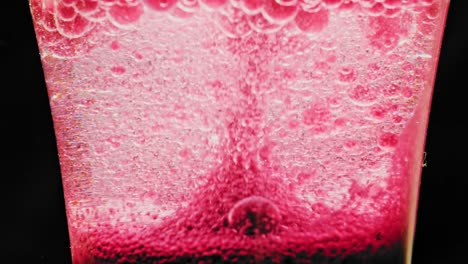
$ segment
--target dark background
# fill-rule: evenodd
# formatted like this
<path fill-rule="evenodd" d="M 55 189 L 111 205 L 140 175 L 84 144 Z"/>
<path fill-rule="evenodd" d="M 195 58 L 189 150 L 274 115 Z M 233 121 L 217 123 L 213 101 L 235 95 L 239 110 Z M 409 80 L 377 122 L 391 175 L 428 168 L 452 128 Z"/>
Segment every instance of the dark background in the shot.
<path fill-rule="evenodd" d="M 0 174 L 2 202 L 0 209 L 1 228 L 0 237 L 3 242 L 0 257 L 2 263 L 70 263 L 70 254 L 59 167 L 49 105 L 27 0 L 5 0 L 0 2 L 0 98 L 1 112 L 0 127 L 3 134 L 0 147 L 2 153 Z M 413 260 L 413 264 L 440 263 L 468 263 L 464 255 L 468 250 L 467 227 L 468 219 L 465 215 L 467 209 L 468 163 L 466 108 L 468 104 L 466 79 L 468 75 L 466 67 L 468 63 L 468 0 L 452 0 L 449 12 L 436 82 L 426 146 L 428 165 L 423 171 Z"/>

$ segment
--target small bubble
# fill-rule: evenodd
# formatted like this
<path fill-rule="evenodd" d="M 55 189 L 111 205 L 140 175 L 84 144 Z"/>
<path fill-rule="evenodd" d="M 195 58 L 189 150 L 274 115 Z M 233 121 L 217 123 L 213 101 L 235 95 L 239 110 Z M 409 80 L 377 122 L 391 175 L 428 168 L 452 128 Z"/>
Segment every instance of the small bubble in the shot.
<path fill-rule="evenodd" d="M 379 119 L 383 119 L 386 114 L 388 110 L 388 108 L 382 105 L 376 105 L 371 108 L 371 115 L 376 118 Z"/>
<path fill-rule="evenodd" d="M 364 8 L 364 10 L 366 10 L 368 14 L 372 16 L 376 16 L 381 14 L 385 12 L 386 9 L 382 3 L 375 3 L 375 4 L 368 8 Z"/>
<path fill-rule="evenodd" d="M 396 7 L 401 6 L 401 0 L 384 0 L 383 2 L 385 6 L 392 7 Z"/>
<path fill-rule="evenodd" d="M 169 9 L 177 3 L 177 0 L 143 0 L 146 4 L 148 6 L 154 10 L 159 11 L 164 11 Z"/>
<path fill-rule="evenodd" d="M 111 69 L 111 71 L 115 73 L 120 75 L 121 74 L 125 73 L 126 71 L 125 67 L 121 66 L 113 66 Z"/>
<path fill-rule="evenodd" d="M 393 122 L 396 123 L 401 123 L 401 122 L 403 118 L 401 116 L 397 115 L 393 117 Z"/>
<path fill-rule="evenodd" d="M 186 159 L 190 157 L 191 155 L 191 151 L 189 149 L 185 148 L 183 149 L 179 152 L 179 156 L 182 158 L 185 158 Z"/>
<path fill-rule="evenodd" d="M 302 113 L 303 123 L 307 125 L 315 125 L 320 124 L 326 122 L 330 119 L 331 115 L 330 111 L 329 110 L 326 106 L 326 105 L 319 103 L 318 103 L 307 109 Z"/>
<path fill-rule="evenodd" d="M 402 95 L 407 98 L 408 98 L 412 97 L 413 93 L 414 92 L 410 89 L 412 88 L 407 87 L 403 89 L 402 90 Z"/>
<path fill-rule="evenodd" d="M 336 127 L 343 127 L 345 126 L 347 121 L 346 120 L 345 118 L 337 118 L 334 123 Z"/>
<path fill-rule="evenodd" d="M 352 82 L 356 80 L 356 72 L 353 68 L 349 66 L 345 66 L 340 69 L 338 73 L 338 79 L 340 82 L 347 83 Z"/>
<path fill-rule="evenodd" d="M 325 4 L 328 8 L 332 8 L 337 7 L 341 4 L 342 0 L 322 0 L 323 4 Z"/>
<path fill-rule="evenodd" d="M 401 90 L 399 86 L 394 84 L 389 84 L 391 85 L 384 86 L 382 90 L 384 96 L 389 97 L 393 97 L 397 95 L 398 95 L 399 91 Z"/>
<path fill-rule="evenodd" d="M 110 46 L 112 50 L 118 50 L 119 48 L 119 43 L 117 41 L 113 41 Z"/>
<path fill-rule="evenodd" d="M 264 16 L 259 13 L 259 14 L 254 15 L 248 17 L 248 22 L 252 29 L 253 29 L 258 32 L 263 33 L 273 33 L 277 31 L 282 28 L 282 25 L 272 23 L 265 19 Z"/>
<path fill-rule="evenodd" d="M 264 1 L 262 0 L 240 0 L 240 7 L 248 14 L 252 13 L 256 13 L 260 10 L 262 6 Z"/>
<path fill-rule="evenodd" d="M 304 172 L 300 173 L 297 175 L 297 179 L 299 183 L 302 183 L 307 180 L 311 178 L 312 176 L 312 174 L 308 173 L 302 173 Z"/>
<path fill-rule="evenodd" d="M 288 123 L 288 127 L 291 129 L 295 129 L 299 127 L 299 123 L 295 118 L 294 120 L 290 120 Z"/>
<path fill-rule="evenodd" d="M 379 145 L 383 147 L 395 147 L 398 143 L 398 136 L 392 133 L 387 132 L 382 134 L 381 134 L 379 138 Z"/>
<path fill-rule="evenodd" d="M 140 60 L 144 59 L 143 58 L 143 55 L 141 53 L 137 52 L 135 52 L 134 55 L 135 59 Z"/>
<path fill-rule="evenodd" d="M 357 145 L 357 141 L 355 140 L 349 139 L 344 142 L 344 146 L 349 149 L 352 148 L 353 148 Z"/>
<path fill-rule="evenodd" d="M 214 9 L 216 9 L 224 5 L 229 1 L 227 0 L 200 0 L 203 4 L 209 8 Z"/>
<path fill-rule="evenodd" d="M 425 8 L 426 17 L 431 20 L 437 18 L 440 12 L 440 8 L 439 3 L 435 2 L 435 3 Z"/>
<path fill-rule="evenodd" d="M 364 106 L 373 104 L 377 99 L 376 91 L 370 87 L 368 86 L 358 85 L 351 89 L 348 95 L 353 101 L 356 104 Z"/>

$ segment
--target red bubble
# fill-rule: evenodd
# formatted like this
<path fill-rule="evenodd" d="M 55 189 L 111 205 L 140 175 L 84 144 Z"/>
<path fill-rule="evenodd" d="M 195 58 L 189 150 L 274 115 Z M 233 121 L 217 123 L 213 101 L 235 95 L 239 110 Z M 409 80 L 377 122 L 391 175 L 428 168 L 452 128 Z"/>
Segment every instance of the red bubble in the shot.
<path fill-rule="evenodd" d="M 90 30 L 94 24 L 82 16 L 78 14 L 75 18 L 69 21 L 59 20 L 57 20 L 57 28 L 58 30 L 63 36 L 71 38 L 77 38 L 82 36 Z"/>
<path fill-rule="evenodd" d="M 228 0 L 199 0 L 207 6 L 214 9 L 218 8 L 222 6 L 227 3 Z"/>
<path fill-rule="evenodd" d="M 386 132 L 382 134 L 381 134 L 379 138 L 379 145 L 383 147 L 395 147 L 398 143 L 398 136 L 392 133 Z"/>
<path fill-rule="evenodd" d="M 388 110 L 389 109 L 385 106 L 379 105 L 375 106 L 374 105 L 371 109 L 371 112 L 372 116 L 378 119 L 383 119 L 386 114 Z"/>
<path fill-rule="evenodd" d="M 410 98 L 413 94 L 413 92 L 411 88 L 407 87 L 403 89 L 402 88 L 402 92 L 401 90 L 403 96 L 407 98 Z"/>
<path fill-rule="evenodd" d="M 343 0 L 322 0 L 322 1 L 326 6 L 331 7 L 336 7 L 340 5 L 342 1 Z"/>
<path fill-rule="evenodd" d="M 110 46 L 112 50 L 118 50 L 119 48 L 119 43 L 117 41 L 113 41 Z"/>
<path fill-rule="evenodd" d="M 284 22 L 289 20 L 293 18 L 297 11 L 297 7 L 295 6 L 283 6 L 279 4 L 273 0 L 265 0 L 265 2 L 263 8 L 263 13 L 265 17 L 273 22 Z"/>
<path fill-rule="evenodd" d="M 194 14 L 194 12 L 188 12 L 178 6 L 177 6 L 169 11 L 168 12 L 173 18 L 182 19 L 186 19 L 192 17 Z"/>
<path fill-rule="evenodd" d="M 66 6 L 61 2 L 60 1 L 57 5 L 57 14 L 59 18 L 59 19 L 69 21 L 73 19 L 77 14 L 75 10 L 76 9 L 71 6 Z"/>
<path fill-rule="evenodd" d="M 184 11 L 187 12 L 192 12 L 196 11 L 199 7 L 199 3 L 198 0 L 182 0 L 178 2 L 178 7 Z"/>
<path fill-rule="evenodd" d="M 343 2 L 339 7 L 339 10 L 344 11 L 346 11 L 354 9 L 357 5 L 357 3 L 352 1 L 347 1 Z"/>
<path fill-rule="evenodd" d="M 113 5 L 109 10 L 109 14 L 114 20 L 117 24 L 123 25 L 127 25 L 132 23 L 138 20 L 143 13 L 143 7 L 141 4 L 134 6 L 129 6 L 125 7 L 117 5 Z"/>
<path fill-rule="evenodd" d="M 248 17 L 248 22 L 251 28 L 258 32 L 267 33 L 272 33 L 278 31 L 283 26 L 273 23 L 269 22 L 268 20 L 264 18 L 262 14 L 258 13 L 260 14 L 253 15 Z"/>
<path fill-rule="evenodd" d="M 400 116 L 397 115 L 393 117 L 393 122 L 395 123 L 399 123 L 404 119 Z"/>
<path fill-rule="evenodd" d="M 377 3 L 368 8 L 365 8 L 365 9 L 369 15 L 378 16 L 376 15 L 382 14 L 385 10 L 385 8 L 383 4 L 381 3 Z"/>
<path fill-rule="evenodd" d="M 254 13 L 260 10 L 263 5 L 263 2 L 264 4 L 265 0 L 240 0 L 240 5 L 244 8 L 242 9 L 246 9 L 247 12 L 250 11 L 249 13 Z"/>
<path fill-rule="evenodd" d="M 369 86 L 357 85 L 349 92 L 349 97 L 358 103 L 367 104 L 373 103 L 377 98 L 377 97 L 375 89 L 370 88 Z"/>
<path fill-rule="evenodd" d="M 440 3 L 436 2 L 435 3 L 425 8 L 425 11 L 424 9 L 427 18 L 431 20 L 437 18 L 440 12 Z"/>
<path fill-rule="evenodd" d="M 402 8 L 387 8 L 384 13 L 385 16 L 390 17 L 394 17 L 400 13 L 401 9 Z"/>
<path fill-rule="evenodd" d="M 173 7 L 177 2 L 177 0 L 143 0 L 146 4 L 148 6 L 152 9 L 158 11 L 165 11 Z"/>
<path fill-rule="evenodd" d="M 121 74 L 125 73 L 126 71 L 125 67 L 121 66 L 113 66 L 111 69 L 111 71 L 115 73 L 120 75 Z"/>
<path fill-rule="evenodd" d="M 69 6 L 70 6 L 76 3 L 78 0 L 63 0 L 59 2 L 59 4 L 63 4 Z"/>
<path fill-rule="evenodd" d="M 322 31 L 326 26 L 328 24 L 329 18 L 329 11 L 326 9 L 322 9 L 316 12 L 308 12 L 301 10 L 298 13 L 295 18 L 295 22 L 299 29 L 303 31 L 304 32 L 314 33 Z"/>
<path fill-rule="evenodd" d="M 78 0 L 76 4 L 75 5 L 77 9 L 81 13 L 90 13 L 96 11 L 98 8 L 98 1 L 96 0 Z"/>
<path fill-rule="evenodd" d="M 329 110 L 325 105 L 321 104 L 315 104 L 310 108 L 304 111 L 302 114 L 304 124 L 309 125 L 316 125 L 320 124 L 329 120 L 331 116 L 331 114 Z"/>
<path fill-rule="evenodd" d="M 386 5 L 384 6 L 395 7 L 402 5 L 401 4 L 402 0 L 384 0 L 384 2 L 382 2 Z"/>
<path fill-rule="evenodd" d="M 384 96 L 389 97 L 393 97 L 399 94 L 399 93 L 401 89 L 398 85 L 392 84 L 388 85 L 386 85 L 382 90 Z"/>
<path fill-rule="evenodd" d="M 351 82 L 355 81 L 357 77 L 356 75 L 357 75 L 355 71 L 352 67 L 346 66 L 345 65 L 338 73 L 338 79 L 339 81 L 347 83 L 347 82 Z"/>

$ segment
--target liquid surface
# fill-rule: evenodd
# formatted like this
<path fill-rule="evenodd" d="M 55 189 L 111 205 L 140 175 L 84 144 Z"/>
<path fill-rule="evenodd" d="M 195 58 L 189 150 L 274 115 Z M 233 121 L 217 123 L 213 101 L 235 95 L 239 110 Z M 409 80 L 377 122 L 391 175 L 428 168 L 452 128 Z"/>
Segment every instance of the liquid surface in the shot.
<path fill-rule="evenodd" d="M 308 261 L 315 263 L 404 263 L 411 236 L 428 111 L 438 53 L 448 1 L 416 0 L 310 0 L 306 1 L 198 0 L 31 0 L 31 7 L 48 87 L 60 157 L 74 263 L 165 263 L 205 262 L 270 263 Z"/>

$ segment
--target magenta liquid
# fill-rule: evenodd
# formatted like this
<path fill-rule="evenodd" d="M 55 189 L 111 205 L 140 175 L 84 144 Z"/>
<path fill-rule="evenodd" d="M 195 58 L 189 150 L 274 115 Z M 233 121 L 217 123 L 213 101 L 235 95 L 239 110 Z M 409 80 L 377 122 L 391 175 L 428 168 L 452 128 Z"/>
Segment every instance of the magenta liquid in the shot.
<path fill-rule="evenodd" d="M 62 171 L 73 260 L 74 264 L 115 263 L 410 263 L 420 174 L 428 115 L 448 0 L 30 0 L 54 121 Z"/>

